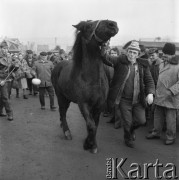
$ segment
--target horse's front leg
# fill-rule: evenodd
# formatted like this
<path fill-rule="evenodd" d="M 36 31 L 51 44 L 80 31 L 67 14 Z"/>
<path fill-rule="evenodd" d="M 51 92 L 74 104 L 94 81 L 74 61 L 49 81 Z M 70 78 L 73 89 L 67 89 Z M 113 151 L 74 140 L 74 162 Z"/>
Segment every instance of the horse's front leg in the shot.
<path fill-rule="evenodd" d="M 85 121 L 86 119 L 87 133 L 88 133 L 83 146 L 85 150 L 90 150 L 90 152 L 95 153 L 97 153 L 97 149 L 96 136 L 97 127 L 95 122 L 93 118 L 93 115 L 91 111 L 91 107 L 88 106 L 88 104 L 80 104 L 79 107 L 83 116 L 84 116 Z"/>

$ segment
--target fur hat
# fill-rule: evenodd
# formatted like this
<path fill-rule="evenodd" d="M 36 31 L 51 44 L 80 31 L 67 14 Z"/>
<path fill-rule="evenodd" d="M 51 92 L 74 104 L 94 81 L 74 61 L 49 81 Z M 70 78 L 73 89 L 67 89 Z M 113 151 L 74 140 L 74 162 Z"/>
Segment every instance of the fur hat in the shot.
<path fill-rule="evenodd" d="M 163 48 L 162 51 L 164 54 L 173 55 L 174 55 L 176 50 L 175 45 L 176 44 L 170 43 L 166 43 Z"/>
<path fill-rule="evenodd" d="M 137 50 L 135 51 L 140 51 L 141 50 L 139 46 L 139 42 L 137 41 L 132 41 L 131 44 L 126 48 L 128 49 Z"/>
<path fill-rule="evenodd" d="M 43 56 L 47 56 L 47 53 L 45 52 L 41 52 L 40 55 Z"/>
<path fill-rule="evenodd" d="M 6 41 L 2 41 L 0 45 L 1 48 L 6 47 L 8 47 L 8 45 Z"/>

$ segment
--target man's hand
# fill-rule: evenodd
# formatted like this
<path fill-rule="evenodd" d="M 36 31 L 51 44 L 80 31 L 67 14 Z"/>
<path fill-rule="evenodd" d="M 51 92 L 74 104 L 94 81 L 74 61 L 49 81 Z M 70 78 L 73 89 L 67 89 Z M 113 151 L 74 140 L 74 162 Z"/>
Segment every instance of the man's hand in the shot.
<path fill-rule="evenodd" d="M 153 94 L 148 94 L 146 98 L 146 100 L 149 105 L 152 104 L 154 99 Z"/>
<path fill-rule="evenodd" d="M 4 86 L 5 82 L 6 81 L 1 81 L 0 84 L 0 86 Z"/>
<path fill-rule="evenodd" d="M 15 78 L 15 73 L 12 73 L 12 77 Z"/>

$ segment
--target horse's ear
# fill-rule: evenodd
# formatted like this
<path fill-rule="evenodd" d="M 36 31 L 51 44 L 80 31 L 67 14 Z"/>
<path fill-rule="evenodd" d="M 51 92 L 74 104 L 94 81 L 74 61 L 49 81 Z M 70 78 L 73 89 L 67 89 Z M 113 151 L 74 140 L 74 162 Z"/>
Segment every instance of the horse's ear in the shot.
<path fill-rule="evenodd" d="M 76 25 L 71 25 L 74 27 L 78 30 L 81 31 L 83 31 L 84 27 L 84 21 L 82 21 Z"/>
<path fill-rule="evenodd" d="M 77 25 L 71 25 L 76 28 L 77 28 Z"/>

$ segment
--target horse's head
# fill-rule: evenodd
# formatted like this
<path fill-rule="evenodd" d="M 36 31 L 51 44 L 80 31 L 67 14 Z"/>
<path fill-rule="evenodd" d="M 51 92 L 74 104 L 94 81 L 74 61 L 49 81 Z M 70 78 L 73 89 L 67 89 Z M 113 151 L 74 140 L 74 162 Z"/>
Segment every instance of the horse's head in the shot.
<path fill-rule="evenodd" d="M 93 38 L 95 38 L 95 40 L 102 44 L 109 40 L 111 37 L 115 36 L 118 32 L 118 27 L 116 22 L 109 20 L 102 20 L 98 21 L 82 21 L 78 24 L 73 26 L 78 29 L 76 30 L 79 31 L 80 31 L 82 36 L 87 40 L 89 41 Z"/>

